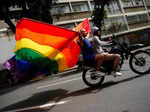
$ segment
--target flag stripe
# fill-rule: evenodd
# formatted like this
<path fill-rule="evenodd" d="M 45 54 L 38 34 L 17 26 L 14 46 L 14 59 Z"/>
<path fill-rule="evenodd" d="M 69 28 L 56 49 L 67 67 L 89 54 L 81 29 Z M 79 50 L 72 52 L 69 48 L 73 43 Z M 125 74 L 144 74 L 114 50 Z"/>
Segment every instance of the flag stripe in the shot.
<path fill-rule="evenodd" d="M 46 57 L 51 58 L 49 59 L 54 59 L 55 57 L 60 51 L 58 51 L 58 50 L 53 48 L 53 47 L 45 45 L 42 45 L 35 42 L 31 40 L 26 38 L 22 38 L 22 39 L 17 41 L 16 43 L 15 52 L 18 50 L 22 48 L 27 48 L 32 49 L 39 52 L 41 54 Z"/>
<path fill-rule="evenodd" d="M 58 66 L 58 70 L 61 71 L 65 70 L 69 68 L 66 63 L 66 60 L 63 54 L 61 53 L 59 53 L 55 58 L 56 61 L 57 59 Z"/>
<path fill-rule="evenodd" d="M 29 61 L 29 62 L 38 66 L 42 68 L 46 68 L 52 70 L 52 71 L 56 71 L 57 73 L 58 69 L 58 65 L 56 60 L 55 59 L 51 60 L 50 59 L 43 56 L 39 53 L 33 50 L 27 48 L 23 48 L 21 49 L 16 52 L 15 51 L 16 57 L 18 60 L 22 60 Z"/>
<path fill-rule="evenodd" d="M 36 32 L 40 34 L 55 35 L 53 36 L 68 38 L 68 39 L 70 38 L 74 38 L 77 33 L 71 30 L 63 28 L 49 24 L 43 23 L 38 21 L 30 20 L 32 19 L 23 18 L 17 23 L 16 27 L 17 29 L 21 29 L 26 28 L 30 30 L 32 32 Z M 16 37 L 16 40 L 18 40 L 21 38 Z"/>
<path fill-rule="evenodd" d="M 35 42 L 42 45 L 46 45 L 56 48 L 54 49 L 62 50 L 68 42 L 69 41 L 71 41 L 67 39 L 69 38 L 58 37 L 51 35 L 44 34 L 40 34 L 35 32 L 31 32 L 31 31 L 25 28 L 21 29 L 17 29 L 16 33 L 16 37 L 17 37 L 21 38 L 18 40 L 21 40 L 22 38 L 26 38 L 30 39 Z M 18 41 L 17 39 L 16 41 Z"/>
<path fill-rule="evenodd" d="M 31 40 L 26 38 L 22 38 L 22 39 L 17 41 L 16 44 L 15 52 L 23 48 L 28 48 L 30 49 L 38 52 L 45 57 L 50 58 L 51 60 L 55 58 L 59 66 L 59 71 L 63 71 L 61 70 L 66 69 L 75 65 L 79 55 L 77 54 L 80 54 L 79 46 L 73 41 L 69 44 L 68 43 L 68 47 L 67 47 L 61 52 L 56 49 L 53 48 L 49 46 L 46 46 L 38 44 Z M 74 54 L 74 56 L 71 55 Z"/>
<path fill-rule="evenodd" d="M 59 72 L 57 71 L 62 71 L 68 68 L 69 68 L 66 63 L 66 60 L 63 53 L 56 54 L 58 55 L 53 59 L 50 60 L 50 59 L 44 56 L 43 56 L 39 53 L 34 50 L 27 48 L 23 48 L 21 49 L 20 49 L 15 52 L 16 56 L 17 59 L 22 60 L 28 61 L 39 66 L 43 68 L 47 68 L 52 70 L 50 71 L 55 71 Z"/>
<path fill-rule="evenodd" d="M 69 69 L 69 67 L 73 67 L 75 65 L 79 58 L 80 52 L 80 48 L 76 42 L 75 41 L 71 41 L 73 42 L 68 43 L 68 45 L 62 52 L 63 55 L 66 63 L 68 67 Z"/>

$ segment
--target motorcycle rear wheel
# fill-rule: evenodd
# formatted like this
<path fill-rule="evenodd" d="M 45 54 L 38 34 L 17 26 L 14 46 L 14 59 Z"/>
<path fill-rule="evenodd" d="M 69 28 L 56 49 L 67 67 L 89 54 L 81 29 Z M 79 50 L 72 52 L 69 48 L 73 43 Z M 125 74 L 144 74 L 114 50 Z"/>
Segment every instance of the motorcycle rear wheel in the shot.
<path fill-rule="evenodd" d="M 97 74 L 95 74 L 92 72 L 90 71 L 93 69 L 85 69 L 82 74 L 82 78 L 84 82 L 87 86 L 94 87 L 99 87 L 103 82 L 105 78 L 104 76 L 101 76 Z"/>
<path fill-rule="evenodd" d="M 140 75 L 145 74 L 146 74 L 150 72 L 150 63 L 149 65 L 150 61 L 150 53 L 146 52 L 148 51 L 138 50 L 140 51 L 137 51 L 131 55 L 129 62 L 130 67 L 132 71 L 138 74 L 142 74 Z"/>

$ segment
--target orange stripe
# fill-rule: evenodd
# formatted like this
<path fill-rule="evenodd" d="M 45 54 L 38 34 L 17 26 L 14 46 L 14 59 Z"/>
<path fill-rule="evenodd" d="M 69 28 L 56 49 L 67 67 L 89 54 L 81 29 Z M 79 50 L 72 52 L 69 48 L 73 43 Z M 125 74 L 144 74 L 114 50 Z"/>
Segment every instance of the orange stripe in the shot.
<path fill-rule="evenodd" d="M 65 47 L 65 45 L 71 40 L 66 39 L 68 38 L 59 37 L 51 35 L 41 34 L 40 33 L 32 32 L 29 30 L 25 28 L 21 29 L 18 29 L 16 32 L 16 37 L 20 38 L 19 40 L 22 38 L 27 38 L 32 40 L 33 41 L 38 43 L 39 44 L 43 45 L 47 45 L 55 48 L 56 49 L 60 50 Z"/>
<path fill-rule="evenodd" d="M 49 24 L 48 24 L 41 22 L 30 19 L 24 18 L 23 18 L 17 23 L 16 28 L 16 30 L 20 29 L 25 28 L 31 31 L 32 32 L 36 32 L 42 34 L 52 35 L 60 37 L 68 38 L 72 38 L 78 35 L 77 34 L 77 33 L 71 30 L 56 26 Z M 17 41 L 19 38 L 16 38 Z"/>
<path fill-rule="evenodd" d="M 73 67 L 77 62 L 79 58 L 80 52 L 80 48 L 77 44 L 77 43 L 74 42 L 76 41 L 72 41 L 72 43 L 71 41 L 65 49 L 63 49 L 62 53 L 64 57 L 66 63 L 68 67 L 69 69 L 69 67 Z"/>

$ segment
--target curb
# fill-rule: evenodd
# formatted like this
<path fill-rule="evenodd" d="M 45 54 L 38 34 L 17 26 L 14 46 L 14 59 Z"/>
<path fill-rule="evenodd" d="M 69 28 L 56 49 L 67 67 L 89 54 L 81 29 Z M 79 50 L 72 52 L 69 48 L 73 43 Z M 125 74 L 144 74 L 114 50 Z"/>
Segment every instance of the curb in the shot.
<path fill-rule="evenodd" d="M 75 74 L 81 71 L 77 69 L 77 66 L 75 66 L 73 67 L 68 69 L 64 71 L 56 73 L 57 74 L 53 73 L 51 74 L 43 77 L 42 75 L 40 78 L 40 76 L 34 79 L 30 80 L 29 81 L 29 82 L 33 82 L 42 80 L 48 78 L 52 78 L 50 79 L 55 78 L 60 78 L 71 75 Z"/>
<path fill-rule="evenodd" d="M 78 71 L 78 66 L 77 65 L 73 67 L 61 72 L 59 72 L 56 74 L 52 74 L 53 77 L 61 77 L 70 75 L 81 71 L 79 69 Z"/>

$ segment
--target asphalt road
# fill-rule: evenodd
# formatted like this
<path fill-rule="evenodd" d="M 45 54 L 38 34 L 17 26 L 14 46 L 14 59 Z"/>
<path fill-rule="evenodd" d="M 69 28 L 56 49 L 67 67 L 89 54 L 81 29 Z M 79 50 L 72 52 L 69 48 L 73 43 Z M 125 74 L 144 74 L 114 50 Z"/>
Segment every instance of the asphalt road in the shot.
<path fill-rule="evenodd" d="M 56 76 L 51 76 L 40 81 L 23 84 L 1 90 L 0 91 L 0 112 L 150 112 L 150 83 L 149 85 L 150 79 L 150 74 L 142 75 L 138 75 L 132 72 L 128 66 L 128 60 L 123 66 L 122 70 L 123 76 L 115 78 L 112 76 L 106 77 L 106 79 L 102 86 L 98 88 L 90 88 L 84 84 L 81 78 L 81 72 L 70 72 L 65 75 L 60 74 Z"/>

